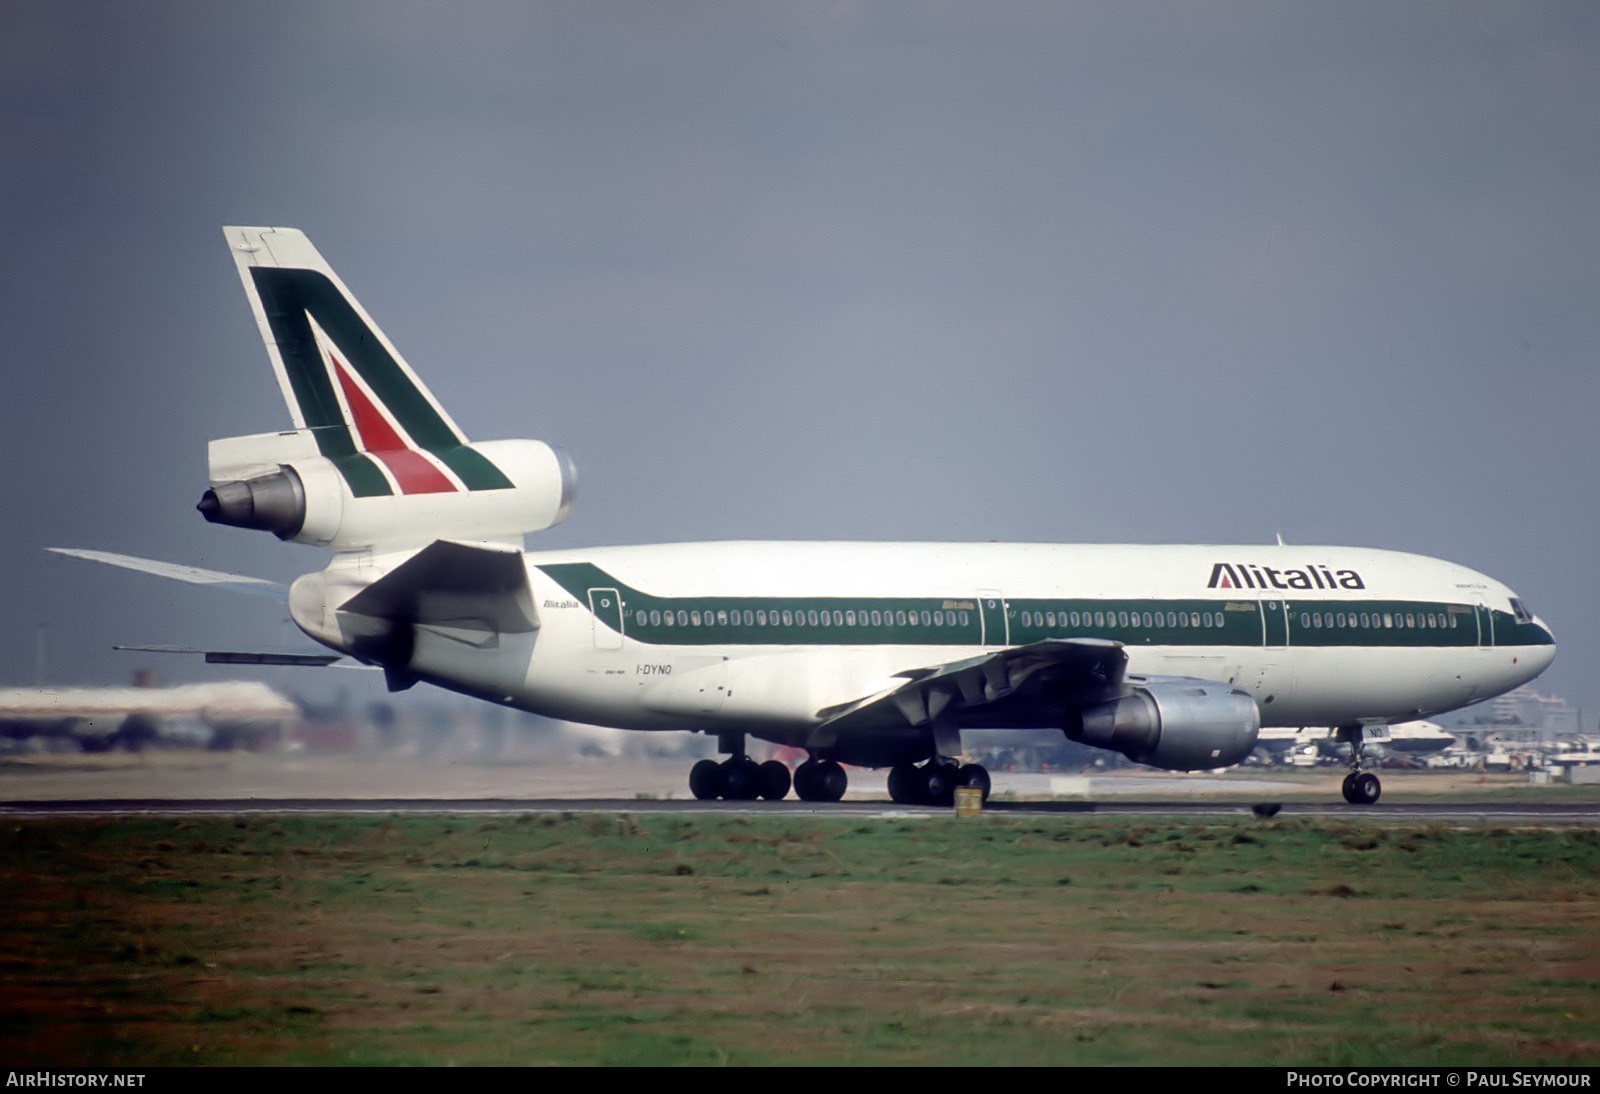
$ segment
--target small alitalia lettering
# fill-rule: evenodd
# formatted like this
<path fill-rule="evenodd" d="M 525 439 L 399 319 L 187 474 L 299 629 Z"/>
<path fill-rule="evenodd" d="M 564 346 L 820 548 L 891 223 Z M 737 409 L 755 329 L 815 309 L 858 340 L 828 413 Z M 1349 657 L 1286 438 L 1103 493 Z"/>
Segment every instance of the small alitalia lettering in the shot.
<path fill-rule="evenodd" d="M 560 600 L 546 599 L 543 603 L 543 607 L 547 609 L 560 609 L 579 608 L 582 606 L 578 601 L 569 599 L 565 600 Z"/>
<path fill-rule="evenodd" d="M 1238 564 L 1219 562 L 1213 565 L 1207 588 L 1220 589 L 1335 589 L 1364 590 L 1366 586 L 1359 573 L 1353 570 L 1331 570 L 1324 566 L 1311 565 L 1301 569 L 1288 569 L 1244 563 Z"/>

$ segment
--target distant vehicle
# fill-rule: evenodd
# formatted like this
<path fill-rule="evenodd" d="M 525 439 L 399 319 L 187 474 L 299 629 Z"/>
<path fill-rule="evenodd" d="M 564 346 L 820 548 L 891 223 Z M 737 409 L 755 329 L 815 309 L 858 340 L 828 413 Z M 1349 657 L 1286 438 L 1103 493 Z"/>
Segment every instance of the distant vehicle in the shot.
<path fill-rule="evenodd" d="M 1600 752 L 1591 748 L 1560 752 L 1546 751 L 1541 758 L 1542 765 L 1548 768 L 1561 769 L 1576 767 L 1600 766 Z"/>
<path fill-rule="evenodd" d="M 715 733 L 728 760 L 695 764 L 689 784 L 698 798 L 784 798 L 837 801 L 848 787 L 844 763 L 887 768 L 895 802 L 947 803 L 958 786 L 989 789 L 984 768 L 960 763 L 963 729 L 1020 728 L 1119 752 L 1139 763 L 1178 771 L 1226 768 L 1252 753 L 1260 728 L 1331 724 L 1352 755 L 1343 795 L 1352 802 L 1377 801 L 1381 784 L 1363 765 L 1363 743 L 1391 725 L 1496 696 L 1537 676 L 1555 655 L 1553 635 L 1504 584 L 1460 565 L 1415 555 L 1349 547 L 731 542 L 523 552 L 523 536 L 560 523 L 575 503 L 574 466 L 562 452 L 536 440 L 470 442 L 303 234 L 290 228 L 227 227 L 226 236 L 294 428 L 210 443 L 210 485 L 198 507 L 207 520 L 333 549 L 327 569 L 300 577 L 286 593 L 292 619 L 317 643 L 383 670 L 393 691 L 421 681 L 558 719 L 629 729 Z M 245 587 L 253 580 L 106 555 L 100 559 L 172 576 Z M 746 756 L 747 736 L 806 751 L 798 768 Z M 1004 438 L 972 438 L 970 444 L 1005 473 Z M 1080 459 L 1077 473 L 1115 474 L 1114 452 Z"/>
<path fill-rule="evenodd" d="M 159 743 L 221 747 L 277 733 L 301 716 L 296 705 L 262 682 L 230 681 L 163 687 L 71 688 L 0 688 L 0 737 L 15 741 L 41 739 L 71 742 L 84 752 L 99 752 L 119 748 L 134 751 Z"/>

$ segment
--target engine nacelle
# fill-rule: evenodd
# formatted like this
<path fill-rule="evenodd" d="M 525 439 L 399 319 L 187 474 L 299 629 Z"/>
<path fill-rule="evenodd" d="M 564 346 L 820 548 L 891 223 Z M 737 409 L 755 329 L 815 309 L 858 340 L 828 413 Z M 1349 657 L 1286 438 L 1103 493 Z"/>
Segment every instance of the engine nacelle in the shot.
<path fill-rule="evenodd" d="M 546 529 L 566 518 L 575 502 L 576 470 L 566 452 L 537 440 L 509 440 L 468 444 L 439 455 L 414 451 L 360 453 L 330 459 L 320 454 L 308 430 L 213 441 L 210 452 L 211 485 L 197 507 L 209 522 L 270 532 L 283 539 L 346 551 L 429 542 L 439 538 L 502 539 Z"/>
<path fill-rule="evenodd" d="M 1219 682 L 1192 680 L 1164 680 L 1135 685 L 1129 695 L 1069 713 L 1063 728 L 1069 740 L 1118 751 L 1133 761 L 1172 770 L 1199 770 L 1231 766 L 1243 760 L 1254 749 L 1260 726 L 1260 711 L 1253 697 L 1243 689 Z"/>

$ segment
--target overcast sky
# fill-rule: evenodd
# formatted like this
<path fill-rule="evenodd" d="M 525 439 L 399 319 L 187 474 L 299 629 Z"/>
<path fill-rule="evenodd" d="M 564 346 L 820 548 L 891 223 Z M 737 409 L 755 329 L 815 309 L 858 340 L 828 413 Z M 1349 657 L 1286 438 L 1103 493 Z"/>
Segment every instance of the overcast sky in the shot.
<path fill-rule="evenodd" d="M 44 554 L 43 545 L 92 547 L 286 579 L 322 565 L 320 552 L 202 521 L 206 441 L 288 423 L 219 229 L 229 223 L 302 227 L 473 438 L 546 438 L 574 453 L 583 485 L 575 515 L 529 547 L 742 537 L 1289 543 L 1382 546 L 1456 560 L 1511 584 L 1555 629 L 1562 652 L 1540 684 L 1600 713 L 1600 592 L 1594 471 L 1600 466 L 1600 9 L 1591 3 L 608 3 L 2 3 L 0 10 L 0 329 L 4 331 L 0 683 L 33 683 L 41 644 L 52 683 L 123 683 L 138 663 L 113 642 L 254 646 L 295 637 L 272 606 Z M 168 659 L 168 680 L 207 678 L 205 666 Z"/>

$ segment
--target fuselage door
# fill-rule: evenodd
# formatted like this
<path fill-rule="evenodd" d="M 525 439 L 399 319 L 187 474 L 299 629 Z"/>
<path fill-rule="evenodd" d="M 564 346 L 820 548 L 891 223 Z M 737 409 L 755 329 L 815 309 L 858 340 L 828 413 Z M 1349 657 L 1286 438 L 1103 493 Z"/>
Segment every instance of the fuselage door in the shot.
<path fill-rule="evenodd" d="M 1492 613 L 1485 603 L 1485 596 L 1481 593 L 1474 593 L 1474 613 L 1478 630 L 1478 648 L 1491 648 L 1494 644 Z"/>
<path fill-rule="evenodd" d="M 621 649 L 624 625 L 622 606 L 617 590 L 613 588 L 590 588 L 588 592 L 589 605 L 593 618 L 593 646 L 598 649 Z"/>
<path fill-rule="evenodd" d="M 1281 600 L 1262 600 L 1260 604 L 1262 619 L 1264 647 L 1270 649 L 1282 649 L 1288 645 L 1288 620 L 1287 616 L 1288 606 L 1286 602 Z"/>
<path fill-rule="evenodd" d="M 1005 646 L 1010 644 L 1006 600 L 997 590 L 980 590 L 978 594 L 979 615 L 981 626 L 981 644 L 991 646 Z"/>

